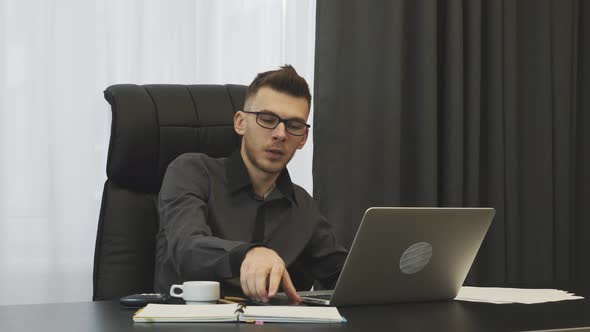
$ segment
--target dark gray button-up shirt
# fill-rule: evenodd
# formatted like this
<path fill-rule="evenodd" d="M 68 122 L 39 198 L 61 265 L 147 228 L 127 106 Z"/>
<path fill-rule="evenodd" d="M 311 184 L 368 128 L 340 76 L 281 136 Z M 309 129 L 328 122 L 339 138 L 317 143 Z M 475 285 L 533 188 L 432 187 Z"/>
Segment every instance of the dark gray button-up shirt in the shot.
<path fill-rule="evenodd" d="M 193 280 L 220 280 L 222 295 L 242 295 L 239 278 L 241 263 L 247 251 L 255 246 L 265 246 L 276 251 L 285 262 L 294 285 L 299 290 L 308 290 L 316 279 L 325 287 L 332 289 L 347 256 L 347 250 L 337 243 L 331 227 L 320 214 L 312 198 L 305 190 L 291 182 L 288 172 L 284 170 L 277 180 L 275 189 L 264 199 L 254 193 L 248 174 L 240 153 L 237 151 L 227 158 L 215 159 L 199 153 L 189 153 L 180 156 L 169 165 L 161 188 L 158 204 L 160 223 L 156 246 L 155 288 L 157 292 L 168 293 L 171 285 Z"/>

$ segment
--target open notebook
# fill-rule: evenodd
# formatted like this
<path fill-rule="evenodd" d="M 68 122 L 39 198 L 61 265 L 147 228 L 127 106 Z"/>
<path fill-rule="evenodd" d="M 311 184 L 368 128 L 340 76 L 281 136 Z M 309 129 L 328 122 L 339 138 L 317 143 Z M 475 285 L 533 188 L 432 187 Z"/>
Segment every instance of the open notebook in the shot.
<path fill-rule="evenodd" d="M 146 307 L 137 311 L 133 317 L 133 322 L 253 322 L 259 321 L 268 322 L 305 323 L 339 323 L 347 321 L 339 314 L 337 307 L 286 306 L 246 306 L 242 304 L 185 305 L 163 304 L 148 304 Z"/>

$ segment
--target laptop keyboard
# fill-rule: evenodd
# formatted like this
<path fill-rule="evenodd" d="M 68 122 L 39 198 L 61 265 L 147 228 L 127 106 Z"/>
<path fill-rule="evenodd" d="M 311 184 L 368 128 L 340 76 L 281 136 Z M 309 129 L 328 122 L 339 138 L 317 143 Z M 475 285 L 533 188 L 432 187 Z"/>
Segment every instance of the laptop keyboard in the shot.
<path fill-rule="evenodd" d="M 303 297 L 310 298 L 325 300 L 330 300 L 333 294 L 333 290 L 323 290 L 319 291 L 310 291 L 298 292 L 299 295 Z"/>
<path fill-rule="evenodd" d="M 304 297 L 311 298 L 327 300 L 330 300 L 332 296 L 331 294 L 313 294 L 311 295 L 307 295 Z"/>

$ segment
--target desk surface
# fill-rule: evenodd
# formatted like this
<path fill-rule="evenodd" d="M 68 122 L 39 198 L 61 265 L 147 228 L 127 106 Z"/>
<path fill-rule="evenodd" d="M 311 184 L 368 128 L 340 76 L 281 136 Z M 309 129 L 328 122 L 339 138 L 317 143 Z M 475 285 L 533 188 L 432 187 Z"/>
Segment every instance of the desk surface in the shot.
<path fill-rule="evenodd" d="M 340 308 L 341 314 L 348 319 L 348 323 L 340 324 L 269 324 L 262 325 L 227 323 L 163 323 L 153 324 L 132 322 L 133 310 L 123 308 L 116 302 L 95 302 L 0 306 L 0 331 L 6 332 L 13 331 L 124 331 L 140 330 L 159 331 L 236 331 L 242 330 L 271 331 L 301 331 L 311 329 L 318 331 L 338 330 L 355 331 L 381 331 L 385 330 L 418 331 L 519 331 L 590 326 L 590 300 L 578 300 L 552 303 L 529 305 L 512 304 L 502 305 L 462 302 L 438 302 Z"/>

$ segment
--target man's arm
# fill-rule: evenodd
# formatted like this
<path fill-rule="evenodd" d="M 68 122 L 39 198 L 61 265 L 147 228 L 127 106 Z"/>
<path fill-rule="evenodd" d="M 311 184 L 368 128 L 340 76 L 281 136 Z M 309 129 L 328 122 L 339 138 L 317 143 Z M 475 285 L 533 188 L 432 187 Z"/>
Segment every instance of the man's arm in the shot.
<path fill-rule="evenodd" d="M 306 255 L 305 265 L 312 276 L 321 283 L 324 288 L 329 289 L 333 289 L 349 252 L 341 245 L 337 241 L 332 225 L 328 223 L 324 217 L 321 216 L 313 235 L 304 252 L 305 257 Z"/>
<path fill-rule="evenodd" d="M 163 245 L 167 247 L 167 252 L 178 274 L 185 280 L 221 280 L 239 276 L 242 261 L 247 251 L 258 245 L 245 242 L 225 240 L 214 236 L 207 222 L 207 202 L 209 198 L 209 178 L 199 160 L 180 157 L 170 164 L 167 171 L 160 191 L 158 207 L 160 218 L 160 236 L 164 237 Z"/>

